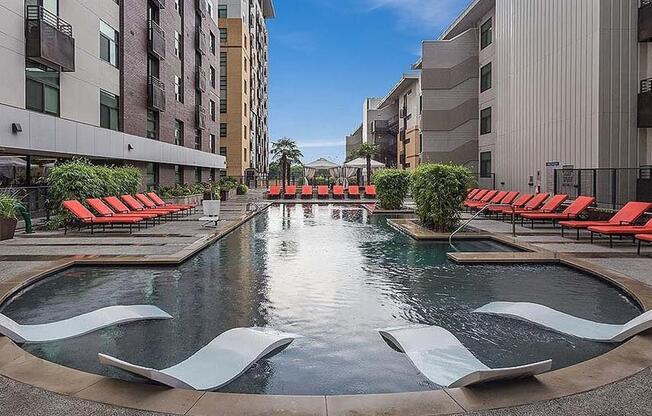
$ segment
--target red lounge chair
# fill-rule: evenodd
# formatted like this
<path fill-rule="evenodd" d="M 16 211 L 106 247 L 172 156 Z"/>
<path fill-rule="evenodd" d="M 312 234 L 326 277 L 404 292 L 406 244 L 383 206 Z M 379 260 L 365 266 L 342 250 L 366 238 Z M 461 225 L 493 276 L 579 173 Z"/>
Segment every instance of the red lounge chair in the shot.
<path fill-rule="evenodd" d="M 467 198 L 465 201 L 465 205 L 467 202 L 474 201 L 478 201 L 486 195 L 489 191 L 490 190 L 479 190 L 478 192 L 474 194 L 471 198 Z"/>
<path fill-rule="evenodd" d="M 340 185 L 334 185 L 333 188 L 332 192 L 333 194 L 333 198 L 335 198 L 344 199 L 345 195 L 344 191 L 344 187 Z"/>
<path fill-rule="evenodd" d="M 521 217 L 532 221 L 532 228 L 534 228 L 534 224 L 536 220 L 548 221 L 549 220 L 553 222 L 560 220 L 566 220 L 575 219 L 592 205 L 595 203 L 595 198 L 587 196 L 578 196 L 562 213 L 522 213 Z"/>
<path fill-rule="evenodd" d="M 130 210 L 138 212 L 143 211 L 158 213 L 165 215 L 170 214 L 175 214 L 179 212 L 179 210 L 175 209 L 160 208 L 152 209 L 150 208 L 146 210 L 145 207 L 132 196 L 130 195 L 123 195 L 120 197 L 124 203 L 128 206 Z"/>
<path fill-rule="evenodd" d="M 281 191 L 281 187 L 276 185 L 272 185 L 274 186 L 270 186 L 268 192 L 268 198 L 271 199 L 280 198 Z"/>
<path fill-rule="evenodd" d="M 323 185 L 317 187 L 317 192 L 318 198 L 329 198 L 329 193 L 328 186 L 323 186 Z"/>
<path fill-rule="evenodd" d="M 495 197 L 498 192 L 498 191 L 494 190 L 491 190 L 484 194 L 484 196 L 479 200 L 474 200 L 466 202 L 465 204 L 468 208 L 472 208 L 478 205 L 480 205 L 486 203 L 490 201 Z"/>
<path fill-rule="evenodd" d="M 638 247 L 637 251 L 638 255 L 641 255 L 642 243 L 643 242 L 645 242 L 652 243 L 652 234 L 639 234 L 641 235 L 636 235 L 635 238 L 638 242 Z"/>
<path fill-rule="evenodd" d="M 177 212 L 189 213 L 189 207 L 174 206 L 160 207 L 149 198 L 145 195 L 141 193 L 134 195 L 140 203 L 147 209 L 163 209 L 178 210 Z"/>
<path fill-rule="evenodd" d="M 349 186 L 348 189 L 348 198 L 351 199 L 360 199 L 361 197 L 360 190 L 359 186 Z"/>
<path fill-rule="evenodd" d="M 91 234 L 94 234 L 94 225 L 101 225 L 104 230 L 106 225 L 129 225 L 129 231 L 132 232 L 132 227 L 135 223 L 140 230 L 140 223 L 144 219 L 141 217 L 123 217 L 119 218 L 107 217 L 97 217 L 92 213 L 78 201 L 74 200 L 69 200 L 62 203 L 63 207 L 75 217 L 81 228 L 81 224 L 91 228 Z M 64 226 L 64 234 L 67 234 L 67 223 Z"/>
<path fill-rule="evenodd" d="M 652 208 L 652 203 L 644 202 L 629 202 L 607 221 L 562 221 L 559 223 L 562 228 L 562 238 L 566 228 L 576 229 L 577 235 L 577 239 L 579 240 L 581 229 L 587 229 L 592 226 L 607 226 L 630 225 L 634 224 L 645 212 Z"/>
<path fill-rule="evenodd" d="M 516 199 L 510 205 L 516 209 L 524 209 L 525 205 L 532 199 L 533 195 L 531 194 L 522 194 Z M 502 206 L 492 206 L 487 209 L 492 213 L 502 213 L 507 208 L 511 213 L 511 208 Z"/>
<path fill-rule="evenodd" d="M 303 185 L 302 187 L 301 194 L 301 198 L 304 199 L 312 199 L 313 195 L 313 190 L 312 186 L 308 185 Z"/>
<path fill-rule="evenodd" d="M 127 217 L 136 218 L 140 217 L 144 219 L 146 225 L 148 220 L 156 220 L 160 215 L 153 213 L 132 213 L 134 212 L 126 213 L 116 213 L 99 198 L 89 198 L 85 201 L 92 209 L 98 213 L 100 217 L 109 217 L 120 218 Z"/>
<path fill-rule="evenodd" d="M 466 199 L 468 200 L 470 199 L 481 190 L 477 188 L 475 188 L 468 191 Z"/>
<path fill-rule="evenodd" d="M 498 204 L 507 196 L 508 192 L 506 191 L 498 191 L 489 201 L 485 202 L 473 203 L 469 207 L 473 209 L 479 210 L 487 206 L 488 205 L 494 204 Z"/>
<path fill-rule="evenodd" d="M 519 216 L 526 213 L 540 213 L 549 214 L 553 213 L 560 208 L 563 203 L 568 199 L 568 195 L 563 194 L 559 194 L 553 196 L 548 200 L 546 202 L 540 209 L 528 211 L 516 211 Z M 523 224 L 524 220 L 525 219 L 521 218 Z"/>
<path fill-rule="evenodd" d="M 613 247 L 613 236 L 634 236 L 640 234 L 652 234 L 652 218 L 645 225 L 641 226 L 624 225 L 618 226 L 604 226 L 588 227 L 588 229 L 591 233 L 591 241 L 593 244 L 593 238 L 594 234 L 609 235 L 610 247 Z"/>
<path fill-rule="evenodd" d="M 171 208 L 175 208 L 190 209 L 191 211 L 198 206 L 195 204 L 175 204 L 167 203 L 154 192 L 148 192 L 147 195 L 156 205 L 157 207 L 164 208 L 170 207 Z"/>
<path fill-rule="evenodd" d="M 104 200 L 110 207 L 114 212 L 122 214 L 134 214 L 138 215 L 143 214 L 154 214 L 162 218 L 168 214 L 167 212 L 163 212 L 158 210 L 143 210 L 139 211 L 131 210 L 118 198 L 114 196 L 104 197 Z"/>
<path fill-rule="evenodd" d="M 364 188 L 365 198 L 375 199 L 377 196 L 376 190 L 376 186 L 374 185 L 366 185 Z"/>
<path fill-rule="evenodd" d="M 285 189 L 285 191 L 284 195 L 285 199 L 289 199 L 296 198 L 297 188 L 295 185 L 288 185 Z"/>
<path fill-rule="evenodd" d="M 514 210 L 517 215 L 524 212 L 533 212 L 539 209 L 544 203 L 548 199 L 549 195 L 548 193 L 539 193 L 533 197 L 527 202 L 523 208 Z M 502 212 L 503 214 L 507 215 L 512 213 L 512 207 L 503 207 Z"/>

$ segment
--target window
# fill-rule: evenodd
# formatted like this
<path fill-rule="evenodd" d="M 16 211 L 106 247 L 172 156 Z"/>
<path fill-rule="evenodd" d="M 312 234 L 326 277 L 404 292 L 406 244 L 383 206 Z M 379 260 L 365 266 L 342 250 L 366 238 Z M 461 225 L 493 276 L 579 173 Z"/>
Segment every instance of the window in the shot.
<path fill-rule="evenodd" d="M 100 90 L 100 127 L 107 128 L 113 130 L 119 130 L 119 122 L 118 118 L 119 114 L 119 100 L 118 96 L 112 94 L 102 90 Z"/>
<path fill-rule="evenodd" d="M 178 185 L 183 185 L 184 183 L 184 170 L 182 166 L 176 165 L 175 166 L 175 184 Z"/>
<path fill-rule="evenodd" d="M 184 144 L 184 123 L 178 120 L 175 120 L 174 129 L 174 136 L 175 140 L 174 144 L 179 146 L 183 146 Z"/>
<path fill-rule="evenodd" d="M 182 47 L 181 36 L 178 32 L 175 31 L 174 36 L 174 55 L 177 57 L 181 58 L 182 51 Z"/>
<path fill-rule="evenodd" d="M 117 31 L 107 24 L 100 20 L 100 58 L 105 61 L 116 67 L 118 66 L 118 40 L 119 36 Z"/>
<path fill-rule="evenodd" d="M 175 82 L 174 87 L 175 97 L 176 101 L 181 102 L 183 102 L 183 89 L 182 80 L 179 76 L 175 76 Z"/>
<path fill-rule="evenodd" d="M 481 92 L 488 90 L 492 87 L 492 65 L 493 64 L 489 63 L 481 68 L 480 83 L 480 88 Z"/>
<path fill-rule="evenodd" d="M 201 183 L 202 181 L 202 169 L 199 167 L 195 167 L 195 183 Z"/>
<path fill-rule="evenodd" d="M 210 100 L 210 116 L 212 121 L 216 121 L 216 105 L 214 101 L 212 100 Z"/>
<path fill-rule="evenodd" d="M 225 43 L 227 42 L 228 34 L 227 29 L 225 28 L 219 28 L 220 37 L 220 41 L 221 43 Z"/>
<path fill-rule="evenodd" d="M 224 114 L 227 113 L 227 99 L 225 98 L 221 98 L 220 101 L 220 113 Z"/>
<path fill-rule="evenodd" d="M 485 23 L 481 25 L 481 49 L 485 48 L 491 44 L 493 40 L 492 35 L 492 20 L 490 17 Z"/>
<path fill-rule="evenodd" d="M 197 129 L 195 133 L 195 149 L 197 150 L 201 150 L 202 148 L 202 135 L 201 130 Z"/>
<path fill-rule="evenodd" d="M 221 156 L 227 157 L 227 147 L 220 147 L 220 151 L 219 152 Z"/>
<path fill-rule="evenodd" d="M 216 39 L 215 35 L 211 32 L 210 33 L 210 49 L 212 54 L 215 55 L 217 47 L 216 46 Z"/>
<path fill-rule="evenodd" d="M 147 115 L 147 137 L 151 139 L 158 140 L 159 138 L 159 116 L 158 112 L 152 110 L 148 110 Z"/>
<path fill-rule="evenodd" d="M 212 18 L 214 18 L 214 5 L 212 0 L 206 0 L 206 8 L 207 6 L 208 15 Z"/>
<path fill-rule="evenodd" d="M 247 148 L 243 148 L 244 160 L 246 163 L 247 161 Z"/>
<path fill-rule="evenodd" d="M 480 116 L 480 134 L 482 135 L 491 133 L 492 129 L 492 109 L 493 108 L 489 107 L 482 110 Z"/>
<path fill-rule="evenodd" d="M 212 88 L 215 88 L 216 86 L 216 71 L 214 67 L 210 66 L 210 83 Z"/>
<path fill-rule="evenodd" d="M 216 180 L 216 170 L 215 168 L 211 168 L 210 173 L 210 180 L 211 182 L 215 182 Z"/>
<path fill-rule="evenodd" d="M 480 155 L 480 176 L 483 177 L 490 177 L 492 172 L 492 156 L 491 152 L 481 152 Z"/>
<path fill-rule="evenodd" d="M 209 137 L 209 147 L 210 153 L 215 153 L 216 151 L 216 138 L 214 134 L 210 134 Z"/>
<path fill-rule="evenodd" d="M 180 14 L 182 14 L 182 11 L 181 0 L 174 0 L 174 9 Z"/>
<path fill-rule="evenodd" d="M 227 137 L 227 123 L 220 123 L 220 137 L 223 138 Z"/>
<path fill-rule="evenodd" d="M 146 185 L 148 191 L 152 191 L 158 189 L 159 185 L 159 165 L 156 163 L 148 163 L 146 170 Z"/>
<path fill-rule="evenodd" d="M 227 14 L 228 8 L 227 10 L 227 5 L 219 5 L 218 8 L 218 18 L 227 18 Z"/>
<path fill-rule="evenodd" d="M 53 115 L 60 116 L 60 92 L 59 88 L 60 78 L 60 73 L 27 59 L 26 64 L 26 108 L 31 110 Z"/>

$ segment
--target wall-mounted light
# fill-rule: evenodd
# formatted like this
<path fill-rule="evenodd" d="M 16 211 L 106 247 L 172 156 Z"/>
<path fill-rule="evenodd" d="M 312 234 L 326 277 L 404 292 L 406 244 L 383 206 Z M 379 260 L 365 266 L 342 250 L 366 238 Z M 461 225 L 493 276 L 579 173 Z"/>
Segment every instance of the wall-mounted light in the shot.
<path fill-rule="evenodd" d="M 128 144 L 128 150 L 130 151 L 134 150 L 134 146 L 133 148 L 132 144 Z"/>
<path fill-rule="evenodd" d="M 12 132 L 13 134 L 17 134 L 21 132 L 22 132 L 22 127 L 20 123 L 12 123 Z"/>

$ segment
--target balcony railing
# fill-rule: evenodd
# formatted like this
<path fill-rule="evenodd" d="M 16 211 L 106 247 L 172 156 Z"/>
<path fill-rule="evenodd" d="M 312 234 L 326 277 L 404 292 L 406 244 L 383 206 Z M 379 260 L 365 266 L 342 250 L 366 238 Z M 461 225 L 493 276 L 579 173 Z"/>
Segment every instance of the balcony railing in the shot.
<path fill-rule="evenodd" d="M 652 78 L 648 78 L 641 81 L 640 86 L 640 92 L 638 95 L 638 128 L 652 128 Z"/>
<path fill-rule="evenodd" d="M 199 104 L 196 108 L 196 124 L 197 129 L 202 130 L 206 129 L 206 111 L 204 107 L 200 105 Z"/>
<path fill-rule="evenodd" d="M 652 0 L 642 0 L 641 5 L 638 11 L 638 38 L 639 42 L 648 42 L 652 41 Z"/>
<path fill-rule="evenodd" d="M 196 73 L 196 89 L 202 92 L 205 92 L 207 88 L 207 79 L 205 70 L 201 68 L 197 68 Z"/>
<path fill-rule="evenodd" d="M 164 83 L 157 78 L 149 75 L 148 80 L 148 104 L 149 108 L 159 111 L 165 111 L 166 107 L 166 98 L 165 87 Z"/>
<path fill-rule="evenodd" d="M 72 26 L 53 13 L 41 6 L 29 5 L 26 11 L 26 56 L 31 59 L 40 63 L 50 68 L 67 72 L 71 72 L 75 70 L 75 41 L 73 37 L 73 33 Z"/>
<path fill-rule="evenodd" d="M 148 26 L 148 41 L 149 51 L 160 59 L 165 59 L 166 55 L 166 40 L 164 31 L 161 28 L 156 22 L 150 19 Z"/>
<path fill-rule="evenodd" d="M 204 55 L 207 53 L 208 49 L 208 42 L 206 34 L 203 31 L 199 30 L 196 33 L 196 47 L 199 52 Z"/>

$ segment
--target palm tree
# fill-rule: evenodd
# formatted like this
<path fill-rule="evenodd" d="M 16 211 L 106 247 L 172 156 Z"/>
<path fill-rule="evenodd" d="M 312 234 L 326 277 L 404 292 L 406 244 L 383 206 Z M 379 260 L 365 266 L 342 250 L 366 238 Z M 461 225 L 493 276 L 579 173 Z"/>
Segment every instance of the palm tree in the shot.
<path fill-rule="evenodd" d="M 358 157 L 362 157 L 366 159 L 367 169 L 367 184 L 370 184 L 371 180 L 371 161 L 374 156 L 377 155 L 380 149 L 380 146 L 374 144 L 368 143 L 364 143 L 357 149 L 356 154 Z"/>
<path fill-rule="evenodd" d="M 296 142 L 284 136 L 282 139 L 272 143 L 271 153 L 272 159 L 279 162 L 282 179 L 282 188 L 285 193 L 286 178 L 288 185 L 290 180 L 290 170 L 292 163 L 300 164 L 300 158 L 304 156 L 299 149 Z"/>

